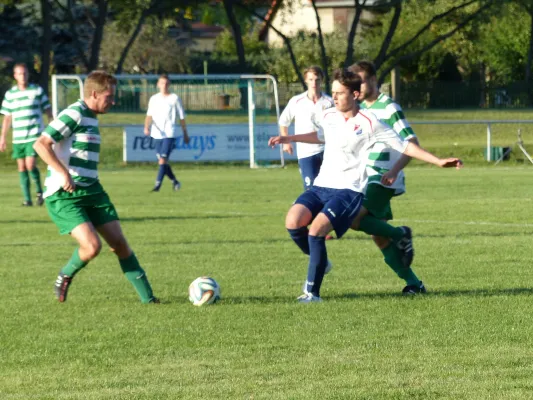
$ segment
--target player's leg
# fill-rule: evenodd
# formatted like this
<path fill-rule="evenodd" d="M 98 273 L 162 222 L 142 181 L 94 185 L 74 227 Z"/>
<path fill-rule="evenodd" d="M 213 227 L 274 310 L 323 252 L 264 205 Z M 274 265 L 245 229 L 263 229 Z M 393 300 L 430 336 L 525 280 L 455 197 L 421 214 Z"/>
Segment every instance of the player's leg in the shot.
<path fill-rule="evenodd" d="M 426 290 L 421 280 L 416 275 L 411 267 L 405 267 L 402 253 L 395 245 L 391 239 L 384 237 L 376 236 L 372 236 L 375 243 L 382 253 L 386 264 L 396 273 L 399 278 L 404 280 L 406 284 L 402 292 L 406 294 L 426 293 Z"/>
<path fill-rule="evenodd" d="M 320 289 L 328 262 L 327 252 L 325 242 L 326 236 L 334 229 L 339 239 L 349 229 L 361 206 L 363 198 L 363 194 L 348 190 L 342 190 L 318 188 L 316 189 L 323 201 L 326 200 L 321 212 L 315 217 L 309 229 L 309 245 L 310 257 L 308 269 L 308 273 L 305 292 L 300 301 L 305 302 L 316 301 L 316 298 L 320 298 Z"/>
<path fill-rule="evenodd" d="M 301 158 L 298 160 L 299 168 L 300 173 L 302 178 L 304 190 L 309 190 L 312 186 L 315 179 L 318 175 L 323 158 L 323 152 L 309 157 Z"/>
<path fill-rule="evenodd" d="M 159 302 L 154 296 L 151 287 L 145 272 L 141 266 L 135 254 L 129 246 L 123 233 L 118 219 L 101 225 L 97 226 L 97 230 L 108 244 L 113 252 L 117 255 L 123 273 L 133 286 L 140 298 L 142 303 Z"/>
<path fill-rule="evenodd" d="M 26 168 L 25 159 L 25 151 L 26 147 L 25 144 L 13 144 L 13 159 L 15 159 L 17 163 L 17 169 L 18 169 L 20 185 L 24 199 L 22 205 L 25 206 L 32 206 L 31 196 L 30 191 L 30 181 L 28 171 Z"/>
<path fill-rule="evenodd" d="M 42 206 L 44 202 L 43 197 L 43 191 L 40 176 L 40 172 L 36 165 L 36 153 L 32 146 L 28 149 L 32 151 L 26 154 L 25 161 L 26 169 L 34 183 L 36 188 L 36 203 L 38 206 Z"/>
<path fill-rule="evenodd" d="M 47 210 L 52 220 L 58 227 L 61 234 L 70 234 L 77 242 L 79 246 L 75 250 L 65 266 L 60 271 L 55 283 L 54 290 L 56 296 L 60 302 L 66 301 L 68 289 L 75 275 L 86 266 L 88 262 L 96 257 L 99 253 L 101 249 L 101 242 L 94 227 L 89 218 L 83 206 L 79 200 L 55 198 L 47 198 L 45 202 Z"/>
<path fill-rule="evenodd" d="M 154 188 L 151 190 L 154 192 L 158 192 L 161 186 L 165 175 L 166 169 L 166 160 L 163 156 L 165 155 L 163 146 L 164 146 L 164 139 L 156 139 L 155 142 L 156 155 L 158 159 L 158 172 L 156 178 Z"/>
<path fill-rule="evenodd" d="M 157 301 L 153 295 L 151 286 L 144 271 L 140 265 L 137 258 L 129 246 L 123 233 L 120 225 L 118 215 L 114 206 L 105 192 L 91 196 L 92 207 L 87 208 L 88 216 L 98 232 L 104 239 L 111 249 L 117 256 L 122 270 L 126 277 L 134 287 L 138 294 L 142 303 L 148 303 Z"/>
<path fill-rule="evenodd" d="M 174 191 L 177 191 L 181 188 L 181 184 L 176 178 L 168 161 L 173 150 L 174 150 L 176 141 L 175 138 L 167 138 L 169 139 L 164 139 L 165 143 L 164 144 L 165 164 L 164 162 L 165 168 L 165 173 L 169 178 L 172 182 Z"/>
<path fill-rule="evenodd" d="M 305 255 L 310 255 L 309 251 L 308 226 L 322 208 L 324 203 L 317 194 L 315 190 L 308 190 L 298 197 L 298 198 L 288 211 L 285 222 L 285 226 L 292 239 Z"/>

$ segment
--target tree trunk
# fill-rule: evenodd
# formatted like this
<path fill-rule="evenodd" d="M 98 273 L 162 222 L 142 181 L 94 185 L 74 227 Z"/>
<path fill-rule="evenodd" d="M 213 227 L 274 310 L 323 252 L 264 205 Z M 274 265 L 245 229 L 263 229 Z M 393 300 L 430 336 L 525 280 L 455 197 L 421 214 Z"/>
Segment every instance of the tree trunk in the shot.
<path fill-rule="evenodd" d="M 531 19 L 530 28 L 530 36 L 528 52 L 526 65 L 525 76 L 525 83 L 529 101 L 529 106 L 533 105 L 533 97 L 531 79 L 531 73 L 533 58 L 533 10 L 528 10 Z"/>
<path fill-rule="evenodd" d="M 245 10 L 256 17 L 264 21 L 266 27 L 272 29 L 276 34 L 282 38 L 288 50 L 292 65 L 298 77 L 300 83 L 302 84 L 303 90 L 306 90 L 306 87 L 304 79 L 299 67 L 289 38 L 282 33 L 276 28 L 272 25 L 271 20 L 267 18 L 262 16 L 256 12 L 252 9 L 250 9 L 241 3 L 236 1 L 235 5 Z M 262 34 L 266 37 L 266 32 Z"/>
<path fill-rule="evenodd" d="M 316 0 L 311 0 L 313 8 L 315 13 L 317 24 L 318 37 L 319 41 L 320 51 L 322 63 L 322 67 L 324 72 L 324 84 L 325 90 L 328 94 L 330 92 L 329 69 L 325 46 L 324 43 L 319 14 L 316 5 Z"/>
<path fill-rule="evenodd" d="M 233 9 L 234 4 L 234 0 L 223 0 L 223 4 L 228 18 L 228 20 L 232 29 L 236 48 L 240 73 L 246 72 L 246 63 L 244 46 L 243 42 L 241 29 L 239 24 L 235 16 Z M 248 91 L 246 87 L 240 87 L 239 90 L 241 95 L 240 102 L 240 106 L 243 110 L 248 108 Z"/>
<path fill-rule="evenodd" d="M 355 14 L 352 22 L 347 41 L 348 41 L 345 60 L 344 63 L 344 67 L 347 68 L 352 65 L 353 61 L 354 51 L 354 41 L 357 31 L 357 29 L 363 9 L 356 0 L 355 7 Z"/>
<path fill-rule="evenodd" d="M 43 30 L 41 52 L 41 64 L 39 80 L 40 85 L 47 94 L 48 92 L 48 87 L 51 62 L 50 58 L 52 47 L 52 26 L 51 5 L 49 0 L 40 0 L 41 6 L 42 24 Z"/>
<path fill-rule="evenodd" d="M 98 68 L 101 43 L 103 39 L 104 29 L 107 18 L 108 8 L 108 0 L 97 0 L 98 11 L 93 38 L 91 45 L 91 50 L 89 63 L 88 68 L 89 72 Z"/>
<path fill-rule="evenodd" d="M 150 13 L 153 8 L 150 7 L 142 11 L 141 15 L 133 32 L 121 53 L 116 69 L 115 74 L 121 74 L 122 72 L 124 63 L 130 50 L 138 36 L 146 19 Z"/>

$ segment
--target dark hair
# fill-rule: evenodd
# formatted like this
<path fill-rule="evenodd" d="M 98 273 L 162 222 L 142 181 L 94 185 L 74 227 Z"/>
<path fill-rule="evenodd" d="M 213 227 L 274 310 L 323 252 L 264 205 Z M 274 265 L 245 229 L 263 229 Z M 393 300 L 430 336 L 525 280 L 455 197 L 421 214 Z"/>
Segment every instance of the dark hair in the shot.
<path fill-rule="evenodd" d="M 168 81 L 170 81 L 170 79 L 168 75 L 166 74 L 161 74 L 160 76 L 159 74 L 158 80 L 160 79 L 164 79 Z"/>
<path fill-rule="evenodd" d="M 350 89 L 351 92 L 356 91 L 360 92 L 362 81 L 361 77 L 356 73 L 349 70 L 345 68 L 339 68 L 334 71 L 333 77 L 333 81 L 337 81 Z"/>
<path fill-rule="evenodd" d="M 352 65 L 348 68 L 349 70 L 355 73 L 359 73 L 363 72 L 366 74 L 366 78 L 370 78 L 376 76 L 376 70 L 375 66 L 372 62 L 364 60 L 360 61 L 359 61 Z"/>
<path fill-rule="evenodd" d="M 307 73 L 311 72 L 318 76 L 322 79 L 324 79 L 324 75 L 323 71 L 320 67 L 316 66 L 309 66 L 311 67 L 307 67 L 303 72 L 304 80 L 306 77 Z"/>

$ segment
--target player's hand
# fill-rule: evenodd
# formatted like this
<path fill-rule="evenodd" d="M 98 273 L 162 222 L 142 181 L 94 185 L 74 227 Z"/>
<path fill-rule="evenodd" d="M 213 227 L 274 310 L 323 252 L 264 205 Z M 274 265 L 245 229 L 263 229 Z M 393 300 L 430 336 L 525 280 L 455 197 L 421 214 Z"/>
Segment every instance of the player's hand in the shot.
<path fill-rule="evenodd" d="M 290 144 L 284 144 L 283 147 L 283 151 L 289 154 L 289 155 L 293 155 L 294 151 L 292 145 L 292 144 L 288 143 Z"/>
<path fill-rule="evenodd" d="M 387 172 L 383 174 L 381 179 L 381 183 L 387 186 L 389 186 L 393 184 L 396 181 L 397 177 L 397 173 L 396 173 L 393 171 L 387 171 Z"/>
<path fill-rule="evenodd" d="M 274 147 L 279 144 L 284 144 L 289 143 L 289 137 L 287 136 L 273 136 L 275 137 L 271 137 L 268 142 L 268 146 L 273 147 Z"/>
<path fill-rule="evenodd" d="M 183 140 L 184 144 L 188 144 L 190 142 L 190 138 L 187 132 L 184 132 L 183 136 Z"/>
<path fill-rule="evenodd" d="M 4 140 L 0 140 L 0 152 L 4 152 L 6 149 L 6 141 Z"/>
<path fill-rule="evenodd" d="M 66 192 L 71 193 L 75 190 L 75 185 L 73 180 L 69 173 L 67 173 L 63 175 L 64 181 L 64 183 L 62 187 Z"/>
<path fill-rule="evenodd" d="M 149 136 L 150 136 L 150 130 L 149 129 L 145 129 L 144 131 L 144 135 Z"/>
<path fill-rule="evenodd" d="M 448 158 L 446 159 L 441 159 L 439 165 L 440 167 L 445 168 L 450 168 L 455 167 L 456 169 L 460 169 L 463 167 L 463 163 L 460 159 L 456 158 Z"/>

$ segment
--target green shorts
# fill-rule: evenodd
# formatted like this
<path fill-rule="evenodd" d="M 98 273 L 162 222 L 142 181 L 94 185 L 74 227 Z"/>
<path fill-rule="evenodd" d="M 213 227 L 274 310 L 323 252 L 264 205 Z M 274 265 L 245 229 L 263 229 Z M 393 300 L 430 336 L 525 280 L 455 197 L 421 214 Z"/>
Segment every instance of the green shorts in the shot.
<path fill-rule="evenodd" d="M 368 210 L 370 214 L 379 219 L 388 220 L 392 220 L 393 216 L 390 202 L 395 193 L 395 189 L 386 188 L 378 184 L 368 184 L 363 204 L 363 206 Z"/>
<path fill-rule="evenodd" d="M 37 155 L 36 151 L 33 149 L 34 141 L 32 142 L 23 143 L 17 144 L 13 144 L 12 158 L 15 159 L 20 159 L 28 157 L 36 157 Z"/>
<path fill-rule="evenodd" d="M 86 222 L 90 222 L 96 227 L 112 221 L 119 220 L 117 212 L 108 195 L 103 190 L 97 193 L 82 195 L 75 192 L 88 192 L 85 190 L 76 190 L 71 195 L 62 190 L 45 199 L 46 208 L 52 220 L 59 229 L 60 234 L 69 234 L 75 228 L 81 224 Z"/>

